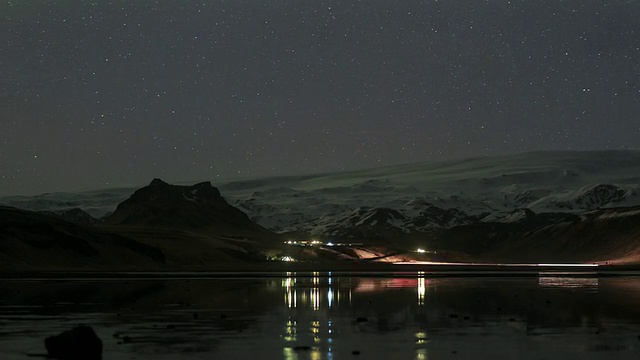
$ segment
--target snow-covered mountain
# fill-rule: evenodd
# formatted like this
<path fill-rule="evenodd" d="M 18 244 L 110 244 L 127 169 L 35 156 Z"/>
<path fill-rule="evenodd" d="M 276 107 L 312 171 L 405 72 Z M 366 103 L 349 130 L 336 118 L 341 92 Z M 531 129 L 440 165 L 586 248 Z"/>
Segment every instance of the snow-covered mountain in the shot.
<path fill-rule="evenodd" d="M 540 152 L 498 157 L 477 158 L 455 161 L 418 163 L 366 170 L 326 174 L 253 179 L 216 183 L 228 203 L 238 208 L 259 224 L 275 232 L 330 238 L 367 238 L 413 236 L 432 231 L 477 223 L 516 223 L 524 221 L 533 214 L 550 213 L 564 213 L 575 214 L 590 210 L 633 206 L 640 205 L 640 151 L 600 151 L 596 152 Z M 32 197 L 0 197 L 0 204 L 38 211 L 51 211 L 72 208 L 79 208 L 99 218 L 113 211 L 118 203 L 126 199 L 133 189 L 117 189 L 71 194 L 48 194 Z"/>
<path fill-rule="evenodd" d="M 361 171 L 308 176 L 251 180 L 221 184 L 221 190 L 229 201 L 239 207 L 260 224 L 278 232 L 304 233 L 316 236 L 353 238 L 374 235 L 424 232 L 480 222 L 519 222 L 536 213 L 578 213 L 589 210 L 640 205 L 640 152 L 628 151 L 605 151 L 601 152 L 542 152 L 491 158 L 482 158 L 436 163 L 419 163 Z"/>

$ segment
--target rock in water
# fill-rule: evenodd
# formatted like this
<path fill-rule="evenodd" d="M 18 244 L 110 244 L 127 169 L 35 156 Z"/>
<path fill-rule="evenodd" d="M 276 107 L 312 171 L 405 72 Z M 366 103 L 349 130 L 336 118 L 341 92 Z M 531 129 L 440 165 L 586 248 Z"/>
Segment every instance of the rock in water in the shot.
<path fill-rule="evenodd" d="M 70 330 L 63 332 L 58 335 L 49 337 L 45 339 L 45 346 L 49 357 L 62 360 L 102 360 L 102 350 L 103 346 L 102 342 L 93 329 L 89 326 L 78 326 Z"/>

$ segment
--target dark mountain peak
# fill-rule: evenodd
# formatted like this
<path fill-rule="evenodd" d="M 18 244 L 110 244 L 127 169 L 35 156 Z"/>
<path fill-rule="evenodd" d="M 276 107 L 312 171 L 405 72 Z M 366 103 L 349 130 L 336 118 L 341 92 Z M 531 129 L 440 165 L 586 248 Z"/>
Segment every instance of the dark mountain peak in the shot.
<path fill-rule="evenodd" d="M 219 199 L 223 199 L 218 189 L 212 186 L 211 181 L 206 182 L 202 182 L 194 185 L 188 188 L 187 191 L 191 194 L 195 196 L 202 196 L 214 198 Z"/>
<path fill-rule="evenodd" d="M 219 190 L 212 185 L 210 181 L 203 182 L 190 186 L 171 185 L 158 178 L 154 178 L 148 186 L 135 191 L 134 196 L 138 197 L 140 196 L 153 197 L 154 199 L 171 197 L 182 198 L 192 201 L 210 201 L 215 200 L 220 201 L 224 201 L 221 196 Z"/>
<path fill-rule="evenodd" d="M 222 231 L 226 233 L 233 233 L 237 231 L 247 232 L 267 232 L 267 230 L 254 223 L 241 211 L 227 203 L 220 193 L 218 189 L 212 186 L 211 182 L 203 182 L 190 186 L 181 186 L 168 184 L 159 179 L 154 179 L 149 185 L 137 190 L 130 198 L 119 204 L 115 211 L 106 219 L 106 223 L 112 225 L 120 225 L 150 227 L 157 227 L 188 230 Z"/>
<path fill-rule="evenodd" d="M 162 186 L 169 186 L 169 184 L 158 178 L 154 178 L 150 184 L 148 185 L 153 187 Z"/>

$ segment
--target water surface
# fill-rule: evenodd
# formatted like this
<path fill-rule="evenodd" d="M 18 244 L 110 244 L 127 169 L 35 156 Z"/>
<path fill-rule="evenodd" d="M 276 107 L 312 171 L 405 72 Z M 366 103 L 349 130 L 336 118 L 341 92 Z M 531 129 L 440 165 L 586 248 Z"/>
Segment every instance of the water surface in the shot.
<path fill-rule="evenodd" d="M 330 273 L 288 274 L 280 276 L 248 275 L 215 278 L 111 279 L 25 279 L 0 281 L 0 359 L 26 359 L 29 354 L 45 354 L 43 338 L 82 324 L 92 326 L 104 343 L 104 359 L 347 359 L 351 358 L 374 359 L 636 359 L 640 356 L 640 277 L 566 277 L 556 274 L 542 274 L 532 277 L 432 277 L 421 274 L 378 274 L 374 276 L 334 276 Z"/>

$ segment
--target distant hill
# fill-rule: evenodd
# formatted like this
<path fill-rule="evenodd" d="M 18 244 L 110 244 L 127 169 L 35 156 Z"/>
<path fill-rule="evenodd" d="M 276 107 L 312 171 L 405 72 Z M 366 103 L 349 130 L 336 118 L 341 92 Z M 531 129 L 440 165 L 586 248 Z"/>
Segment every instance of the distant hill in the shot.
<path fill-rule="evenodd" d="M 0 269 L 5 270 L 36 269 L 95 269 L 124 270 L 161 268 L 165 262 L 165 255 L 158 248 L 118 235 L 103 231 L 94 227 L 75 224 L 58 217 L 9 207 L 0 206 Z"/>
<path fill-rule="evenodd" d="M 0 207 L 0 270 L 68 270 L 72 269 L 105 270 L 152 270 L 211 269 L 223 265 L 227 266 L 243 262 L 261 262 L 267 259 L 266 250 L 278 253 L 283 245 L 280 236 L 254 223 L 241 211 L 228 204 L 209 182 L 188 186 L 171 185 L 155 178 L 149 185 L 136 191 L 119 205 L 102 223 L 80 209 L 59 210 L 48 212 L 36 212 L 8 207 Z"/>
<path fill-rule="evenodd" d="M 548 213 L 536 214 L 528 210 L 515 212 L 510 216 L 495 221 L 478 223 L 456 227 L 442 231 L 430 244 L 432 248 L 464 252 L 472 258 L 481 260 L 505 262 L 609 262 L 613 263 L 640 262 L 640 206 L 635 207 L 602 209 L 583 212 L 578 215 L 563 213 Z"/>

